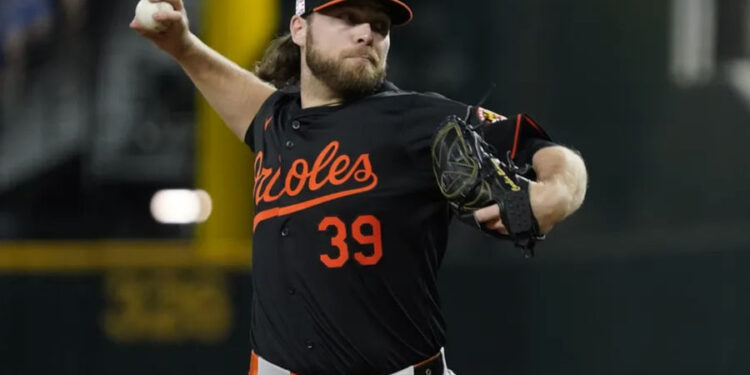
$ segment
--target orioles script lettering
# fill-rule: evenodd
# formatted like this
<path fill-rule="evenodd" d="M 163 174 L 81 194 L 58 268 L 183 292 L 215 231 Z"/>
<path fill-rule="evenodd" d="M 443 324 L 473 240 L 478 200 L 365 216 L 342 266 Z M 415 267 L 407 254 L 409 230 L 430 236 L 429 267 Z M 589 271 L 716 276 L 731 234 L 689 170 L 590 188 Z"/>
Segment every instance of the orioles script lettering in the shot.
<path fill-rule="evenodd" d="M 286 215 L 340 198 L 365 192 L 373 189 L 377 184 L 378 179 L 372 168 L 369 154 L 361 154 L 354 161 L 347 155 L 338 155 L 339 141 L 332 141 L 319 153 L 311 165 L 306 159 L 298 159 L 293 162 L 286 174 L 282 177 L 282 168 L 263 168 L 264 155 L 262 151 L 257 152 L 254 164 L 255 172 L 253 196 L 257 208 L 263 202 L 271 204 L 283 197 L 294 197 L 299 195 L 304 191 L 315 192 L 326 186 L 338 186 L 342 188 L 331 193 L 328 188 L 324 194 L 288 205 L 269 208 L 256 213 L 253 223 L 254 230 L 261 221 L 274 217 Z M 352 180 L 355 184 L 346 184 Z"/>

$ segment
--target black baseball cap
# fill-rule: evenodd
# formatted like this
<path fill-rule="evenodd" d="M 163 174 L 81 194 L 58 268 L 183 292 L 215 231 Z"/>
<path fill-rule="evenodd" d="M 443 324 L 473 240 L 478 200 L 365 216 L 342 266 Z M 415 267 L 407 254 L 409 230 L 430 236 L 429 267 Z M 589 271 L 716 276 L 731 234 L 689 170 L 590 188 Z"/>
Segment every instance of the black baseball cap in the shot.
<path fill-rule="evenodd" d="M 392 25 L 399 26 L 407 24 L 413 17 L 413 11 L 404 2 L 397 0 L 371 0 L 374 2 L 382 4 L 386 13 L 390 16 Z M 301 16 L 316 12 L 331 6 L 343 3 L 350 0 L 296 0 L 296 7 L 295 14 Z"/>

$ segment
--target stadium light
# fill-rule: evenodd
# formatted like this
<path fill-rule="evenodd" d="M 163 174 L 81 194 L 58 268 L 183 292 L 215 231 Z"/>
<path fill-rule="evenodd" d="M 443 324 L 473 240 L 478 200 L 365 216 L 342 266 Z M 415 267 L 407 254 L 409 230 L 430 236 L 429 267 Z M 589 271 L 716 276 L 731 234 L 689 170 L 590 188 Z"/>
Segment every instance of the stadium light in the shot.
<path fill-rule="evenodd" d="M 175 189 L 159 190 L 154 195 L 151 200 L 150 207 L 152 215 L 157 222 L 164 224 L 190 224 L 203 222 L 207 220 L 210 215 L 212 207 L 211 199 L 208 193 L 202 190 Z"/>

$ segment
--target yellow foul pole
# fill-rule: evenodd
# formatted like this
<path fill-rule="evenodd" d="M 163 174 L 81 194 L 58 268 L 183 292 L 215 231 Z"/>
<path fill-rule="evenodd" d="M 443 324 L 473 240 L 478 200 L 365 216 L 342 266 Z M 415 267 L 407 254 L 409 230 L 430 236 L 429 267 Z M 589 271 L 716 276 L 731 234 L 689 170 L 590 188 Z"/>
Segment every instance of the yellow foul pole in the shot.
<path fill-rule="evenodd" d="M 213 212 L 209 220 L 198 229 L 197 235 L 198 255 L 210 263 L 249 263 L 251 247 L 252 209 L 251 201 L 252 177 L 252 156 L 248 148 L 231 132 L 203 98 L 199 96 L 197 108 L 199 121 L 197 135 L 198 148 L 197 165 L 198 185 L 212 196 Z M 277 29 L 279 17 L 279 0 L 206 0 L 203 5 L 202 38 L 209 46 L 248 70 L 260 58 L 268 43 Z"/>

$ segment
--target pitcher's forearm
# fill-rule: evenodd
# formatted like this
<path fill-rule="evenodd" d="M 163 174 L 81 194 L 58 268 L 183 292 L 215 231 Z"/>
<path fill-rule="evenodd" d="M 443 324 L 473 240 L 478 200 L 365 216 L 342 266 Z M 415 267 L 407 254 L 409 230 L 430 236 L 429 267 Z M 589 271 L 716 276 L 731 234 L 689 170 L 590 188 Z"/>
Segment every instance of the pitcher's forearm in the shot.
<path fill-rule="evenodd" d="M 531 185 L 531 202 L 537 216 L 550 227 L 573 213 L 582 205 L 587 189 L 587 171 L 582 158 L 573 151 L 561 146 L 545 147 L 535 153 L 533 160 L 533 164 L 537 177 L 538 184 Z"/>
<path fill-rule="evenodd" d="M 200 92 L 233 132 L 242 140 L 246 131 L 255 115 L 263 103 L 275 90 L 273 86 L 261 80 L 253 74 L 212 49 L 191 33 L 189 47 L 182 53 L 174 57 L 193 82 Z"/>

